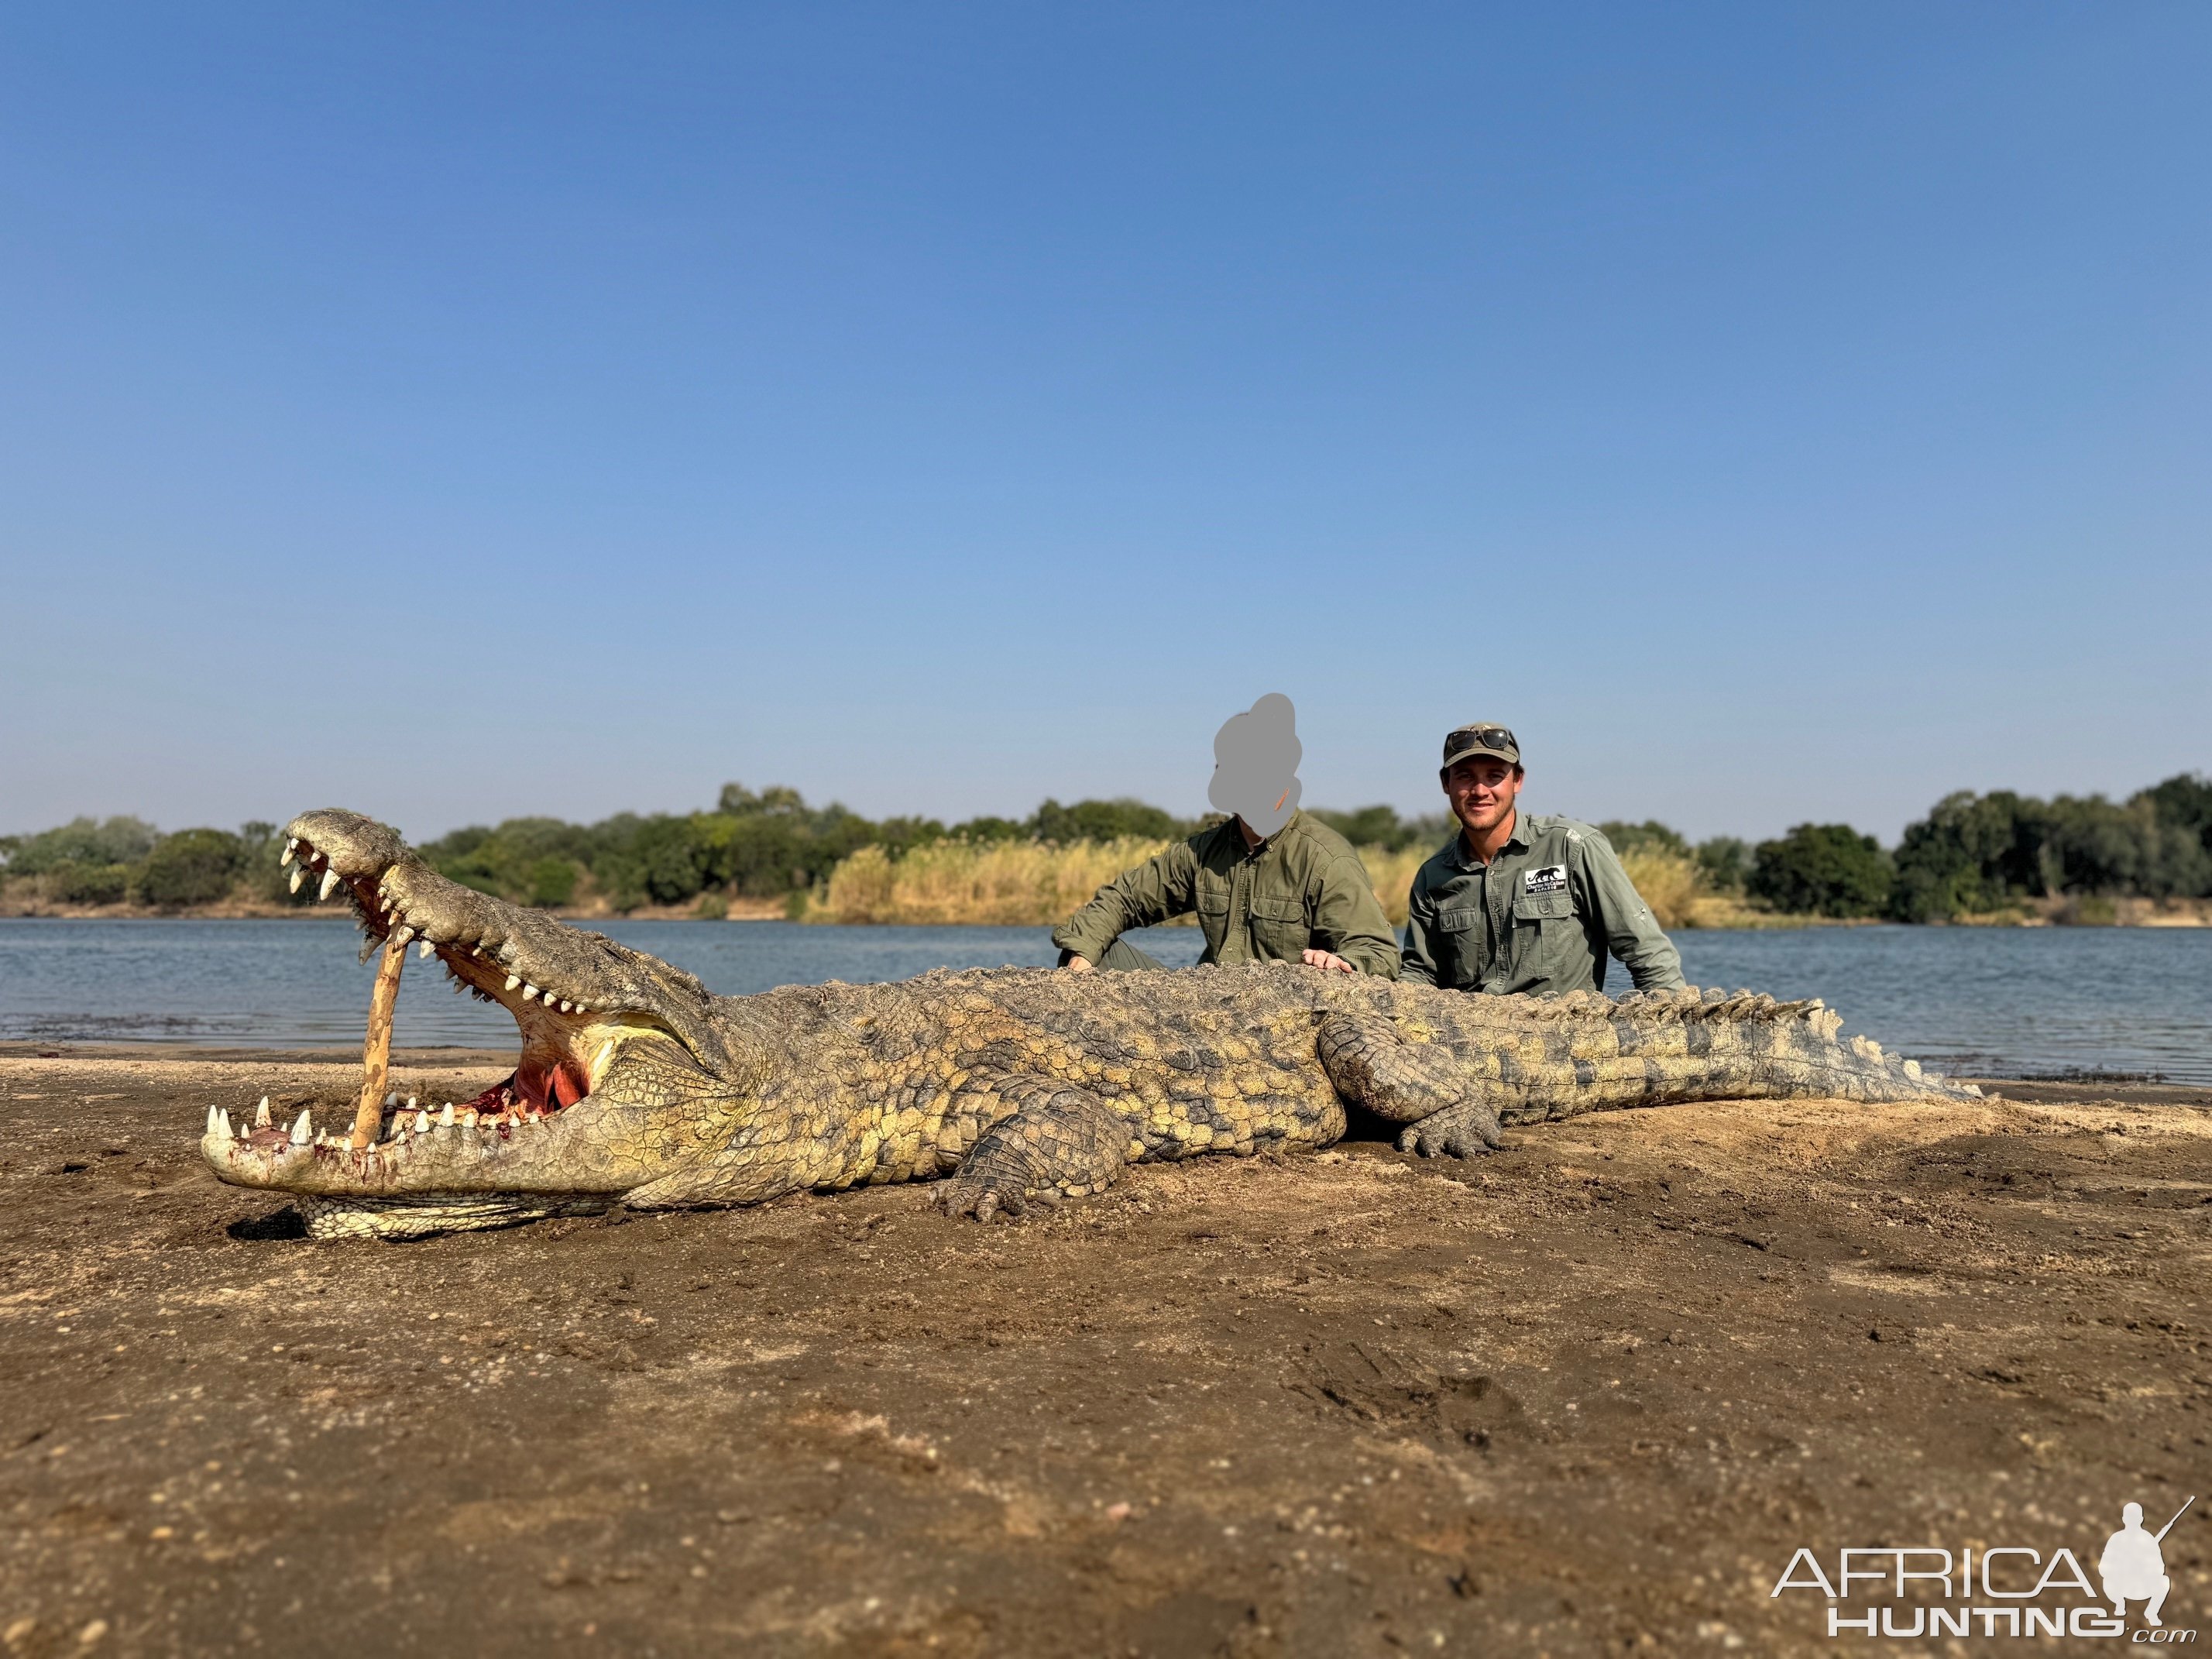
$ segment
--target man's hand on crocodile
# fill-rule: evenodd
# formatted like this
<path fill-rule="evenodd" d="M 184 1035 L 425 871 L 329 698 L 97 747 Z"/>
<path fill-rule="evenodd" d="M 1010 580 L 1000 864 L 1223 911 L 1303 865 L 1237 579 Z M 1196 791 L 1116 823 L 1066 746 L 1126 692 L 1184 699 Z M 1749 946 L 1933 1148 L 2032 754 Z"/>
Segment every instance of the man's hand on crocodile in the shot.
<path fill-rule="evenodd" d="M 1333 952 L 1320 948 L 1308 948 L 1303 951 L 1303 961 L 1306 965 L 1330 971 L 1352 973 L 1357 971 L 1351 963 Z"/>
<path fill-rule="evenodd" d="M 1505 1146 L 1499 1121 L 1491 1107 L 1470 1101 L 1445 1109 L 1405 1128 L 1396 1143 L 1401 1152 L 1414 1152 L 1424 1157 L 1447 1155 L 1462 1158 L 1478 1156 Z"/>

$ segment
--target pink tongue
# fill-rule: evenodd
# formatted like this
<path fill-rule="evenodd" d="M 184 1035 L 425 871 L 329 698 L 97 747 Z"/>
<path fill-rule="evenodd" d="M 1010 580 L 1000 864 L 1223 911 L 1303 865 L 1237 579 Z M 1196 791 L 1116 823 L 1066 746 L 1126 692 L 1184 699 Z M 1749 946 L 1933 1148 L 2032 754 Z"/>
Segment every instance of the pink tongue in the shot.
<path fill-rule="evenodd" d="M 546 1068 L 530 1063 L 519 1071 L 507 1085 L 520 1099 L 544 1109 L 559 1109 L 574 1104 L 588 1092 L 587 1087 L 567 1063 Z"/>

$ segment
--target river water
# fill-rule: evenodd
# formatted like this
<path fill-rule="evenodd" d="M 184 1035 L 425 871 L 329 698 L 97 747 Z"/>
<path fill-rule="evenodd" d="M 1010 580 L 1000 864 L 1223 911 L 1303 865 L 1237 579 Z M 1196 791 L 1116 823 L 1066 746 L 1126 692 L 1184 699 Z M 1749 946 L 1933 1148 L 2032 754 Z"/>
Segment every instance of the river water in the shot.
<path fill-rule="evenodd" d="M 2157 1075 L 2175 1082 L 2212 1085 L 2212 930 L 1875 928 L 1686 932 L 1675 936 L 1692 982 L 1827 999 L 1854 1030 L 1946 1071 L 2014 1077 L 2097 1073 Z M 361 1040 L 373 969 L 356 964 L 357 937 L 348 921 L 331 920 L 144 921 L 0 920 L 0 1040 L 185 1042 L 222 1046 L 346 1047 Z M 714 992 L 740 995 L 790 982 L 893 981 L 932 969 L 1049 964 L 1054 955 L 1044 928 L 810 927 L 782 922 L 612 921 L 605 933 L 695 973 Z M 504 1013 L 447 991 L 441 974 L 411 960 L 402 987 L 395 1040 L 403 1046 L 509 1047 L 514 1025 Z M 1170 966 L 1188 965 L 1200 948 L 1196 929 L 1173 927 L 1131 938 Z M 1616 964 L 1608 989 L 1624 989 Z"/>

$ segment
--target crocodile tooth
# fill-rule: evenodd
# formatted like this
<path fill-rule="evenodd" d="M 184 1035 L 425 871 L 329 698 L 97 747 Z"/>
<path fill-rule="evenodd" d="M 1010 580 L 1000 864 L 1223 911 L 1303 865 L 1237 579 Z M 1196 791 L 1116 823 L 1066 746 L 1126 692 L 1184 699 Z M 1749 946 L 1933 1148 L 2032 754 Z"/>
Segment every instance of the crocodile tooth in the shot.
<path fill-rule="evenodd" d="M 523 995 L 526 1001 L 532 1000 L 539 995 L 539 988 L 533 984 L 526 983 L 523 991 Z"/>
<path fill-rule="evenodd" d="M 559 1005 L 561 1012 L 565 1014 L 574 1012 L 574 1004 L 567 999 L 562 999 Z"/>
<path fill-rule="evenodd" d="M 222 1135 L 227 1139 L 233 1138 L 234 1130 L 226 1108 L 220 1111 L 218 1121 Z"/>
<path fill-rule="evenodd" d="M 392 943 L 396 948 L 404 949 L 407 944 L 412 941 L 416 936 L 415 929 L 411 926 L 402 924 L 392 936 Z"/>
<path fill-rule="evenodd" d="M 288 840 L 280 858 L 280 868 L 291 866 L 295 860 L 297 845 L 296 838 Z"/>
<path fill-rule="evenodd" d="M 333 867 L 325 871 L 321 881 L 318 896 L 319 901 L 326 901 L 339 883 L 340 878 Z"/>
<path fill-rule="evenodd" d="M 453 1103 L 449 1102 L 445 1103 L 438 1119 L 439 1125 L 442 1127 L 453 1127 L 457 1121 L 456 1109 Z"/>
<path fill-rule="evenodd" d="M 428 960 L 434 954 L 435 949 L 434 942 L 427 937 L 420 940 L 417 946 L 418 959 Z"/>
<path fill-rule="evenodd" d="M 464 1127 L 477 1127 L 480 1120 L 479 1113 L 473 1108 L 467 1108 L 462 1112 L 460 1120 Z"/>
<path fill-rule="evenodd" d="M 428 1111 L 421 1111 L 416 1116 L 413 1126 L 415 1133 L 427 1133 L 432 1126 L 432 1119 Z"/>
<path fill-rule="evenodd" d="M 264 1095 L 260 1098 L 256 1111 L 253 1125 L 258 1127 L 267 1127 L 270 1122 L 270 1103 L 268 1097 Z"/>
<path fill-rule="evenodd" d="M 417 1097 L 413 1096 L 408 1096 L 404 1103 L 407 1109 L 411 1110 L 416 1109 L 417 1103 Z"/>
<path fill-rule="evenodd" d="M 291 892 L 295 893 L 299 890 L 303 882 L 307 872 L 304 866 L 293 869 L 289 878 L 289 888 Z"/>
<path fill-rule="evenodd" d="M 214 1133 L 217 1126 L 217 1109 L 211 1104 L 207 1109 L 206 1126 L 205 1133 L 210 1135 Z"/>
<path fill-rule="evenodd" d="M 517 988 L 522 982 L 518 975 L 509 975 L 506 980 L 504 989 L 510 992 Z"/>
<path fill-rule="evenodd" d="M 387 1109 L 398 1104 L 401 1097 L 396 1091 L 387 1092 L 382 1103 Z"/>
<path fill-rule="evenodd" d="M 290 1143 L 295 1146 L 308 1145 L 313 1138 L 311 1115 L 311 1111 L 303 1109 L 293 1125 L 289 1135 Z"/>

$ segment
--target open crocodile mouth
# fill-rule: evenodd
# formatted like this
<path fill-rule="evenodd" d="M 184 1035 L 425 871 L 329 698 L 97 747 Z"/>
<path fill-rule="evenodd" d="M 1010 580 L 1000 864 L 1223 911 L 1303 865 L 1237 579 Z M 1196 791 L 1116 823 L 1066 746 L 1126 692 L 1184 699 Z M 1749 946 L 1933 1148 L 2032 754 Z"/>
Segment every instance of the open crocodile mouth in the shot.
<path fill-rule="evenodd" d="M 622 1185 L 603 1156 L 580 1161 L 562 1150 L 571 1121 L 605 1119 L 605 1084 L 623 1054 L 636 1051 L 644 1067 L 701 1074 L 708 1060 L 690 1006 L 711 1000 L 692 978 L 613 941 L 461 886 L 423 866 L 386 827 L 346 812 L 312 812 L 294 822 L 284 854 L 295 890 L 313 880 L 322 901 L 343 894 L 364 933 L 363 961 L 382 946 L 392 986 L 410 946 L 420 963 L 435 961 L 455 991 L 504 1007 L 516 1022 L 521 1048 L 509 1076 L 467 1101 L 427 1103 L 392 1091 L 344 1121 L 317 1126 L 311 1108 L 288 1123 L 272 1116 L 266 1098 L 247 1122 L 210 1107 L 202 1149 L 220 1178 L 237 1184 L 358 1199 L 438 1200 L 464 1194 L 525 1191 L 589 1192 L 596 1184 L 579 1162 L 602 1167 L 611 1191 Z M 390 1030 L 371 1013 L 370 1075 L 382 1074 Z"/>

